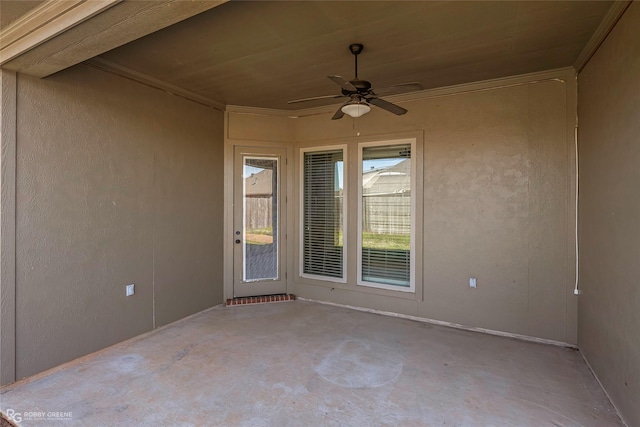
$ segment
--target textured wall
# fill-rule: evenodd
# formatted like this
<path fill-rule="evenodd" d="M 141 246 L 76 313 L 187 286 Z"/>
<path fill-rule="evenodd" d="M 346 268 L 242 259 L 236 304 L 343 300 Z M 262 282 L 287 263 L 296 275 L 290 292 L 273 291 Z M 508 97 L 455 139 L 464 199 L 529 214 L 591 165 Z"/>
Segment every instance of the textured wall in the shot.
<path fill-rule="evenodd" d="M 456 323 L 572 343 L 576 342 L 576 299 L 572 294 L 573 279 L 572 240 L 574 224 L 571 214 L 571 198 L 572 135 L 573 122 L 566 112 L 571 110 L 573 78 L 566 82 L 549 81 L 519 85 L 403 103 L 410 111 L 405 116 L 397 117 L 377 109 L 354 121 L 348 117 L 338 122 L 330 122 L 328 113 L 297 119 L 297 143 L 326 140 L 334 144 L 342 138 L 356 138 L 349 143 L 351 162 L 356 160 L 356 140 L 367 141 L 367 137 L 413 131 L 424 131 L 424 189 L 422 284 L 424 301 L 399 296 L 391 298 L 378 291 L 355 286 L 355 270 L 351 268 L 348 285 L 332 284 L 328 286 L 297 278 L 294 291 L 300 296 L 414 315 Z M 478 277 L 478 289 L 469 289 L 470 276 Z M 351 227 L 351 233 L 355 242 L 355 227 Z M 349 261 L 355 265 L 353 254 Z"/>
<path fill-rule="evenodd" d="M 580 286 L 582 290 L 579 307 L 579 346 L 613 401 L 631 426 L 640 426 L 640 280 L 640 129 L 640 4 L 634 1 L 579 76 L 579 98 L 580 198 L 579 206 L 580 268 Z"/>
<path fill-rule="evenodd" d="M 85 66 L 80 65 L 43 80 L 20 75 L 18 79 L 17 142 L 17 162 L 16 371 L 19 379 L 147 331 L 162 325 L 222 302 L 222 192 L 223 114 L 214 110 Z M 124 286 L 135 282 L 136 295 L 125 298 Z"/>
<path fill-rule="evenodd" d="M 16 264 L 15 255 L 15 211 L 16 146 L 16 73 L 0 69 L 0 386 L 15 381 L 15 268 Z"/>

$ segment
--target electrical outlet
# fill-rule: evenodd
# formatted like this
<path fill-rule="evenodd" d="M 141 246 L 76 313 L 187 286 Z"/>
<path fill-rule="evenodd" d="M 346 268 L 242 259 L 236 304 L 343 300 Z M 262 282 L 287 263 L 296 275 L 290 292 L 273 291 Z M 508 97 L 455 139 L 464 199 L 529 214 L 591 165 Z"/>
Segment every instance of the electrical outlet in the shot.
<path fill-rule="evenodd" d="M 477 288 L 477 281 L 476 277 L 470 277 L 469 282 L 470 289 L 471 288 Z"/>
<path fill-rule="evenodd" d="M 126 296 L 130 296 L 134 295 L 135 292 L 134 287 L 136 285 L 132 284 L 128 284 L 127 286 L 126 284 Z"/>

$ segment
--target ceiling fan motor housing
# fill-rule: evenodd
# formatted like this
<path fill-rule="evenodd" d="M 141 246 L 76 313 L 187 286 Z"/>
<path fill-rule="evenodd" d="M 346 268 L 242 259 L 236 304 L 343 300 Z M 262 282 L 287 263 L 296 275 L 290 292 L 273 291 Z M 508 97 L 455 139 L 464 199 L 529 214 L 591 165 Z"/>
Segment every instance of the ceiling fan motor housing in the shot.
<path fill-rule="evenodd" d="M 362 52 L 363 48 L 363 44 L 356 43 L 349 45 L 349 49 L 353 55 L 358 55 Z"/>
<path fill-rule="evenodd" d="M 363 80 L 358 79 L 354 79 L 349 81 L 358 91 L 354 93 L 364 94 L 368 94 L 372 86 L 370 82 Z M 355 92 L 342 88 L 342 95 L 349 96 Z"/>

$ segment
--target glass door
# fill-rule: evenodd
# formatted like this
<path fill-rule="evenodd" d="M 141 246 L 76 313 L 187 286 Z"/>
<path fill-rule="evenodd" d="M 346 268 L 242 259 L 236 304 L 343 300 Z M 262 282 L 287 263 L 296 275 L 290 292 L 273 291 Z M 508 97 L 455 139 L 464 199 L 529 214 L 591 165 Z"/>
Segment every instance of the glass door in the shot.
<path fill-rule="evenodd" d="M 286 243 L 285 239 L 284 224 L 285 209 L 281 195 L 284 185 L 283 160 L 286 154 L 284 149 L 245 148 L 237 147 L 235 155 L 234 210 L 234 297 L 277 294 L 286 292 L 284 247 Z"/>

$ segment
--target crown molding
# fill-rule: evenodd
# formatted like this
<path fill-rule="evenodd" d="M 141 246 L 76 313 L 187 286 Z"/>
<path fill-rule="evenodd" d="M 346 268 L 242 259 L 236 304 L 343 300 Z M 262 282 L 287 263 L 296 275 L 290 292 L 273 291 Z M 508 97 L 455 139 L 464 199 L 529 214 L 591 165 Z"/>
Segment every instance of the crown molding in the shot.
<path fill-rule="evenodd" d="M 607 37 L 632 2 L 632 0 L 615 0 L 612 4 L 597 28 L 579 55 L 574 64 L 574 67 L 579 74 Z"/>
<path fill-rule="evenodd" d="M 68 0 L 64 1 L 48 0 L 5 28 L 0 31 L 0 65 L 5 63 L 30 50 L 63 32 L 122 1 L 120 0 Z"/>
<path fill-rule="evenodd" d="M 400 104 L 440 97 L 457 95 L 488 90 L 492 90 L 547 81 L 566 82 L 575 79 L 576 73 L 574 67 L 565 67 L 556 69 L 482 81 L 449 86 L 396 95 L 385 96 L 384 99 L 394 103 Z M 296 110 L 288 110 L 226 105 L 226 111 L 239 114 L 250 114 L 280 116 L 285 116 L 291 118 L 300 118 L 331 113 L 334 113 L 341 103 Z"/>
<path fill-rule="evenodd" d="M 226 105 L 225 111 L 230 113 L 234 113 L 252 115 L 284 116 L 282 117 L 297 118 L 301 110 L 294 110 L 274 109 L 268 108 L 256 107 L 233 105 Z"/>
<path fill-rule="evenodd" d="M 170 94 L 184 98 L 213 108 L 221 111 L 225 111 L 225 105 L 219 102 L 182 88 L 155 78 L 143 73 L 136 71 L 100 57 L 96 57 L 83 62 L 84 64 L 121 77 L 161 90 Z"/>

